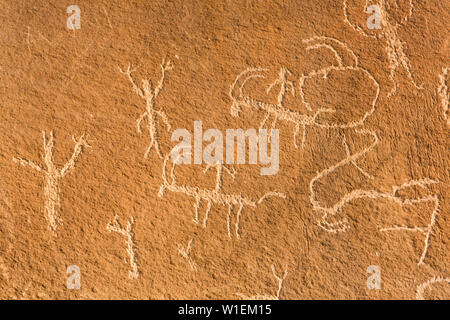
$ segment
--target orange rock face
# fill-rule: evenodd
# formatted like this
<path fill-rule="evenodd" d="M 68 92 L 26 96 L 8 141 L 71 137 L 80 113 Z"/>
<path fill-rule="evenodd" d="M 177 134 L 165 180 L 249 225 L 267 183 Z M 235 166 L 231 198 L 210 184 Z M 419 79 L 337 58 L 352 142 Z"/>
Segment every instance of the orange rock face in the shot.
<path fill-rule="evenodd" d="M 1 1 L 0 6 L 0 250 L 0 299 L 450 299 L 449 132 L 449 1 L 342 0 L 300 1 L 78 1 L 68 8 L 62 1 Z M 262 157 L 261 138 L 244 137 L 240 163 L 225 161 L 226 131 L 232 129 L 276 132 L 278 139 L 268 139 L 266 153 L 277 152 L 277 170 L 261 174 L 271 164 Z M 171 150 L 182 141 L 174 139 L 176 129 L 190 133 L 189 145 L 194 144 L 194 121 L 202 121 L 204 132 L 202 149 L 190 148 L 193 161 L 175 163 Z M 206 149 L 217 161 L 204 162 Z M 212 153 L 222 150 L 211 142 L 223 144 L 223 156 Z"/>

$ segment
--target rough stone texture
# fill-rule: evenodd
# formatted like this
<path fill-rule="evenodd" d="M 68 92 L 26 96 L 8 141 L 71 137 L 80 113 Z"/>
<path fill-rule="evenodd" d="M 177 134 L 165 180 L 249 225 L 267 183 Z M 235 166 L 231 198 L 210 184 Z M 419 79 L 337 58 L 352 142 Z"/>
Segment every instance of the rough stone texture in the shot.
<path fill-rule="evenodd" d="M 69 1 L 1 1 L 0 6 L 0 233 L 0 299 L 209 299 L 262 298 L 299 299 L 382 299 L 449 298 L 450 257 L 449 176 L 448 73 L 450 64 L 449 1 L 369 0 L 383 9 L 382 29 L 370 31 L 366 26 L 365 2 L 352 0 L 290 1 Z M 278 109 L 264 125 L 270 128 L 277 111 L 280 118 L 274 125 L 280 132 L 280 169 L 276 175 L 260 176 L 260 165 L 235 165 L 235 179 L 224 171 L 221 191 L 255 200 L 273 190 L 287 195 L 270 197 L 254 208 L 244 206 L 240 220 L 240 239 L 227 233 L 227 205 L 213 203 L 206 228 L 202 223 L 208 203 L 200 202 L 199 223 L 193 223 L 195 198 L 168 190 L 159 198 L 164 162 L 153 147 L 145 159 L 144 155 L 151 141 L 146 117 L 142 123 L 142 133 L 137 132 L 136 121 L 146 110 L 145 101 L 135 93 L 125 72 L 128 65 L 139 68 L 132 75 L 141 87 L 141 79 L 149 79 L 157 87 L 164 58 L 174 66 L 165 73 L 164 86 L 151 107 L 164 111 L 172 127 L 169 132 L 161 113 L 152 118 L 160 134 L 155 138 L 164 158 L 176 143 L 169 140 L 174 129 L 185 128 L 192 132 L 194 120 L 202 120 L 204 129 L 259 128 L 267 112 L 243 105 L 236 118 L 230 88 L 240 73 L 250 68 L 266 68 L 244 84 L 244 95 L 275 106 L 284 83 L 280 81 L 266 91 L 284 69 L 295 90 L 295 97 L 287 90 Z M 177 183 L 213 190 L 217 181 L 213 167 L 204 174 L 206 165 L 181 165 L 176 169 Z M 294 138 L 297 118 L 282 118 L 285 110 L 312 117 L 321 108 L 332 108 L 336 112 L 318 114 L 316 122 L 332 126 L 307 125 L 303 146 L 301 126 L 295 147 Z M 66 29 L 66 8 L 73 3 L 81 7 L 81 30 Z M 81 271 L 81 290 L 66 289 L 67 266 L 78 265 Z M 369 290 L 366 285 L 369 265 L 381 267 L 381 290 Z"/>

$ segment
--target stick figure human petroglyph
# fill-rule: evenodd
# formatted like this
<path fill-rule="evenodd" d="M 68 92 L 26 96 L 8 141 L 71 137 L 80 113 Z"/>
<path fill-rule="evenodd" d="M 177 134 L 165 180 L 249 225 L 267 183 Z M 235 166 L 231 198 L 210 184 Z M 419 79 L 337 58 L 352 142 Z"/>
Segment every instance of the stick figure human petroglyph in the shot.
<path fill-rule="evenodd" d="M 390 79 L 394 85 L 388 95 L 388 97 L 392 96 L 396 91 L 398 86 L 395 77 L 398 68 L 402 67 L 406 70 L 408 77 L 416 89 L 423 89 L 423 85 L 418 85 L 412 74 L 409 59 L 405 52 L 405 43 L 400 40 L 398 33 L 398 27 L 409 20 L 413 12 L 414 6 L 412 0 L 409 1 L 409 9 L 408 13 L 400 23 L 393 21 L 388 12 L 386 6 L 386 0 L 378 0 L 376 5 L 380 8 L 381 16 L 381 29 L 372 34 L 367 33 L 364 29 L 350 21 L 348 11 L 348 0 L 344 0 L 343 6 L 344 12 L 344 21 L 350 25 L 357 32 L 365 36 L 385 41 L 385 49 L 389 61 Z M 365 9 L 366 11 L 369 6 L 369 0 L 366 0 Z"/>
<path fill-rule="evenodd" d="M 106 228 L 108 232 L 115 232 L 120 234 L 126 238 L 125 242 L 126 241 L 128 257 L 131 270 L 129 270 L 129 279 L 137 279 L 140 273 L 137 262 L 137 257 L 135 240 L 134 229 L 135 221 L 133 217 L 128 221 L 126 227 L 123 227 L 118 220 L 118 216 L 116 214 L 112 222 L 109 222 Z"/>
<path fill-rule="evenodd" d="M 425 290 L 431 287 L 436 283 L 446 283 L 450 285 L 450 277 L 448 278 L 438 277 L 434 277 L 419 285 L 416 290 L 416 299 L 419 300 L 425 300 L 424 296 Z"/>
<path fill-rule="evenodd" d="M 246 206 L 255 208 L 260 204 L 268 197 L 274 196 L 282 198 L 286 197 L 283 193 L 275 192 L 268 192 L 257 201 L 244 197 L 241 195 L 223 193 L 222 184 L 223 168 L 234 178 L 234 172 L 221 164 L 215 164 L 217 172 L 216 185 L 214 189 L 204 189 L 197 187 L 177 184 L 176 176 L 174 172 L 177 160 L 173 164 L 170 173 L 171 182 L 170 183 L 167 173 L 167 166 L 170 155 L 169 153 L 164 160 L 162 175 L 163 184 L 161 184 L 158 196 L 162 198 L 167 190 L 176 193 L 181 193 L 194 198 L 195 200 L 194 206 L 195 214 L 193 221 L 199 224 L 199 214 L 198 210 L 202 201 L 206 202 L 207 206 L 205 217 L 203 220 L 203 227 L 206 227 L 212 205 L 212 204 L 216 204 L 224 206 L 228 206 L 227 225 L 228 234 L 230 238 L 232 237 L 231 226 L 231 217 L 233 209 L 237 207 L 235 226 L 235 233 L 237 238 L 240 238 L 239 230 L 240 218 L 243 208 Z M 211 166 L 208 166 L 205 171 L 206 172 Z"/>
<path fill-rule="evenodd" d="M 160 118 L 167 127 L 167 131 L 170 131 L 171 127 L 167 116 L 162 109 L 156 110 L 155 106 L 157 98 L 163 88 L 165 80 L 166 72 L 173 69 L 173 65 L 171 62 L 164 59 L 161 65 L 161 70 L 162 74 L 160 79 L 155 88 L 153 88 L 152 83 L 150 79 L 142 79 L 142 88 L 139 87 L 131 75 L 136 70 L 131 70 L 130 64 L 125 72 L 119 67 L 120 72 L 127 76 L 132 85 L 134 92 L 146 102 L 146 111 L 137 119 L 137 131 L 140 135 L 142 132 L 141 127 L 143 119 L 147 118 L 147 128 L 149 132 L 150 139 L 150 143 L 143 157 L 148 158 L 150 152 L 153 146 L 161 160 L 163 157 L 160 148 L 158 125 Z"/>
<path fill-rule="evenodd" d="M 57 208 L 60 206 L 59 185 L 60 180 L 67 175 L 70 171 L 74 169 L 76 164 L 77 159 L 85 147 L 90 147 L 85 139 L 83 134 L 80 138 L 71 137 L 75 144 L 74 150 L 70 160 L 60 169 L 57 168 L 54 162 L 54 137 L 53 132 L 51 132 L 47 142 L 46 132 L 42 131 L 44 154 L 43 159 L 46 166 L 46 169 L 31 161 L 20 158 L 13 158 L 13 161 L 23 166 L 28 166 L 35 170 L 44 174 L 45 178 L 44 194 L 45 198 L 45 215 L 49 225 L 49 230 L 55 233 L 58 225 L 63 221 L 58 215 Z"/>
<path fill-rule="evenodd" d="M 195 272 L 197 272 L 197 268 L 195 263 L 192 258 L 191 259 L 190 253 L 192 249 L 193 241 L 193 239 L 192 239 L 188 242 L 186 250 L 185 248 L 184 248 L 180 245 L 178 245 L 178 253 L 185 259 L 186 259 L 189 264 L 191 269 Z"/>
<path fill-rule="evenodd" d="M 448 116 L 450 94 L 448 90 L 447 81 L 449 80 L 448 76 L 450 68 L 450 67 L 447 67 L 442 69 L 442 73 L 439 77 L 440 81 L 440 85 L 438 89 L 438 93 L 440 97 L 443 110 L 443 115 L 447 122 L 447 126 L 450 126 L 450 120 Z"/>
<path fill-rule="evenodd" d="M 278 287 L 276 295 L 267 295 L 259 294 L 252 296 L 248 296 L 240 293 L 236 293 L 236 295 L 240 297 L 244 300 L 280 300 L 280 294 L 282 289 L 283 283 L 288 274 L 288 268 L 285 269 L 282 277 L 278 276 L 274 265 L 271 266 L 271 267 L 273 275 L 277 281 Z"/>
<path fill-rule="evenodd" d="M 317 71 L 313 71 L 307 75 L 301 75 L 299 83 L 299 92 L 301 100 L 309 112 L 315 112 L 310 114 L 303 114 L 300 112 L 290 110 L 284 106 L 284 101 L 286 93 L 290 92 L 295 97 L 295 89 L 293 83 L 287 78 L 292 73 L 286 68 L 281 68 L 279 76 L 267 89 L 267 93 L 279 84 L 280 90 L 276 104 L 258 100 L 244 94 L 244 87 L 249 80 L 256 78 L 266 78 L 263 73 L 267 69 L 257 68 L 249 68 L 239 74 L 231 86 L 229 94 L 232 100 L 231 113 L 235 117 L 239 116 L 242 107 L 249 107 L 259 111 L 263 111 L 267 114 L 259 127 L 263 127 L 268 119 L 272 116 L 274 119 L 272 123 L 272 128 L 274 128 L 278 120 L 294 124 L 294 145 L 298 148 L 297 137 L 302 127 L 303 132 L 301 146 L 304 147 L 306 136 L 306 127 L 313 126 L 319 128 L 331 128 L 340 129 L 356 127 L 362 125 L 375 110 L 380 90 L 379 85 L 370 72 L 359 66 L 358 58 L 344 43 L 336 39 L 327 37 L 315 37 L 303 41 L 308 45 L 307 50 L 322 48 L 326 48 L 332 51 L 336 58 L 337 62 L 337 66 L 330 66 Z M 343 123 L 320 122 L 319 115 L 326 113 L 334 113 L 336 109 L 321 107 L 314 111 L 306 100 L 304 91 L 305 81 L 314 77 L 321 77 L 326 78 L 330 72 L 345 72 L 349 71 L 362 72 L 373 85 L 375 92 L 369 108 L 360 119 Z M 339 47 L 343 51 L 343 55 L 338 53 L 335 47 Z"/>

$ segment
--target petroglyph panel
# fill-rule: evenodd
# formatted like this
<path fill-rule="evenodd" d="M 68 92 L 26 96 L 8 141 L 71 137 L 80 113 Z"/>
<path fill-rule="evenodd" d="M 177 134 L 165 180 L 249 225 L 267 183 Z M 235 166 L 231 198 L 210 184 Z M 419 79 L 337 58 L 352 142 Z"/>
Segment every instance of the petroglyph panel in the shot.
<path fill-rule="evenodd" d="M 80 1 L 69 4 L 54 0 L 0 2 L 0 218 L 0 299 L 241 299 L 245 300 L 324 299 L 449 299 L 450 255 L 449 177 L 449 1 L 394 0 L 216 1 Z M 66 285 L 73 279 L 77 288 Z"/>

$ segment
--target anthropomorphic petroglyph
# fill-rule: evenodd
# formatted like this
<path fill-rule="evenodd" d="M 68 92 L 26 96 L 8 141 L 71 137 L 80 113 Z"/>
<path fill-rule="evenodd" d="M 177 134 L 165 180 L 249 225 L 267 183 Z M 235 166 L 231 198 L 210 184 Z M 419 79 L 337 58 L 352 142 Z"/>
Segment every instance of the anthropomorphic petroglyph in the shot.
<path fill-rule="evenodd" d="M 115 232 L 125 237 L 125 241 L 127 246 L 128 259 L 129 265 L 130 263 L 131 270 L 129 270 L 129 279 L 137 279 L 140 273 L 138 268 L 136 248 L 134 230 L 135 221 L 133 217 L 127 223 L 126 227 L 123 227 L 118 220 L 118 216 L 116 215 L 113 221 L 108 223 L 107 228 L 106 226 L 107 231 L 111 232 Z"/>
<path fill-rule="evenodd" d="M 450 126 L 450 120 L 448 115 L 450 94 L 448 90 L 447 81 L 449 81 L 449 76 L 448 78 L 450 67 L 447 67 L 442 69 L 442 73 L 443 74 L 439 75 L 440 85 L 438 88 L 438 93 L 441 101 L 441 105 L 443 110 L 443 115 L 447 122 L 447 126 Z"/>
<path fill-rule="evenodd" d="M 282 290 L 283 284 L 284 281 L 288 274 L 288 271 L 287 266 L 284 272 L 282 277 L 278 276 L 274 265 L 271 266 L 271 267 L 273 275 L 277 281 L 278 287 L 277 291 L 275 295 L 267 295 L 259 294 L 251 296 L 248 296 L 240 293 L 236 293 L 236 295 L 240 297 L 244 300 L 280 300 L 280 295 Z"/>
<path fill-rule="evenodd" d="M 13 161 L 23 166 L 27 166 L 35 170 L 44 174 L 45 180 L 44 192 L 45 200 L 45 215 L 49 225 L 49 230 L 55 234 L 57 227 L 62 221 L 58 214 L 57 209 L 60 205 L 60 196 L 59 183 L 62 178 L 66 176 L 69 172 L 75 168 L 77 158 L 79 157 L 85 147 L 90 147 L 85 139 L 83 134 L 80 138 L 71 137 L 75 144 L 74 151 L 69 161 L 60 169 L 57 168 L 54 162 L 54 137 L 53 132 L 50 132 L 50 136 L 47 141 L 46 133 L 42 131 L 44 154 L 43 159 L 46 166 L 46 169 L 31 161 L 20 158 L 13 158 Z"/>
<path fill-rule="evenodd" d="M 234 116 L 238 116 L 243 107 L 247 107 L 252 108 L 257 111 L 263 111 L 267 114 L 259 127 L 263 127 L 268 119 L 273 116 L 272 128 L 274 128 L 278 120 L 287 122 L 294 125 L 294 145 L 298 148 L 297 137 L 302 128 L 302 135 L 301 146 L 304 147 L 307 127 L 328 128 L 340 129 L 357 127 L 363 124 L 367 119 L 375 110 L 380 90 L 378 82 L 375 79 L 367 70 L 359 66 L 358 58 L 343 42 L 329 37 L 315 37 L 303 41 L 308 45 L 307 50 L 311 50 L 321 48 L 326 48 L 332 51 L 336 59 L 337 65 L 333 65 L 301 76 L 299 83 L 299 92 L 301 100 L 310 114 L 303 114 L 297 111 L 293 111 L 284 106 L 284 100 L 288 91 L 295 97 L 295 88 L 292 81 L 287 78 L 292 73 L 286 68 L 282 68 L 277 79 L 268 87 L 267 92 L 271 90 L 276 86 L 280 87 L 278 98 L 276 104 L 262 101 L 252 98 L 244 93 L 244 87 L 249 80 L 256 78 L 266 78 L 263 73 L 266 69 L 258 68 L 251 68 L 247 69 L 237 76 L 233 84 L 231 85 L 229 94 L 232 100 L 231 113 Z M 336 109 L 321 107 L 314 111 L 311 107 L 310 103 L 305 99 L 305 82 L 309 79 L 316 77 L 320 77 L 327 78 L 328 74 L 332 72 L 350 72 L 361 72 L 373 86 L 374 90 L 373 98 L 368 106 L 362 106 L 368 109 L 361 118 L 344 123 L 333 123 L 320 120 L 320 116 L 326 113 L 334 113 Z M 337 48 L 343 53 L 338 53 Z"/>
<path fill-rule="evenodd" d="M 412 74 L 409 59 L 405 52 L 405 43 L 400 39 L 398 31 L 399 26 L 408 21 L 412 15 L 414 7 L 413 0 L 409 0 L 409 12 L 400 23 L 395 21 L 391 17 L 387 9 L 386 0 L 377 0 L 376 4 L 380 9 L 381 17 L 381 28 L 370 34 L 358 25 L 351 22 L 348 11 L 348 0 L 344 0 L 343 6 L 344 12 L 344 21 L 350 25 L 353 29 L 362 35 L 384 41 L 385 45 L 385 49 L 389 62 L 390 76 L 393 86 L 387 97 L 392 96 L 397 91 L 398 85 L 395 78 L 397 71 L 400 67 L 403 67 L 407 73 L 408 77 L 416 89 L 423 89 L 423 85 L 418 85 Z M 367 0 L 363 11 L 366 11 L 369 6 L 369 0 Z"/>
<path fill-rule="evenodd" d="M 197 268 L 195 263 L 192 258 L 191 259 L 190 253 L 192 249 L 193 243 L 193 239 L 191 239 L 188 243 L 186 249 L 184 248 L 180 245 L 178 245 L 178 253 L 188 262 L 190 267 L 193 270 L 191 271 L 197 272 Z"/>
<path fill-rule="evenodd" d="M 419 285 L 416 290 L 416 299 L 419 300 L 425 300 L 424 294 L 426 289 L 431 289 L 434 284 L 439 283 L 446 283 L 450 285 L 450 277 L 448 278 L 438 277 L 434 277 L 429 280 Z"/>
<path fill-rule="evenodd" d="M 212 204 L 216 204 L 224 206 L 228 206 L 227 224 L 228 234 L 230 238 L 232 237 L 231 226 L 231 217 L 233 209 L 237 207 L 235 223 L 235 233 L 237 238 L 240 238 L 239 230 L 240 218 L 242 211 L 245 206 L 254 208 L 261 203 L 268 197 L 274 196 L 282 198 L 286 198 L 284 194 L 277 192 L 268 192 L 257 201 L 235 194 L 228 194 L 223 191 L 222 185 L 223 169 L 233 177 L 236 173 L 225 166 L 221 164 L 215 164 L 217 174 L 216 177 L 216 185 L 214 189 L 204 189 L 194 186 L 178 185 L 174 171 L 177 161 L 174 161 L 170 174 L 170 183 L 167 172 L 167 165 L 171 154 L 168 154 L 164 161 L 162 173 L 162 177 L 163 183 L 161 184 L 158 196 L 163 197 L 166 191 L 177 193 L 181 193 L 194 198 L 195 200 L 194 206 L 195 214 L 193 221 L 199 224 L 199 214 L 198 210 L 202 201 L 206 202 L 207 206 L 206 212 L 203 221 L 203 227 L 206 227 Z M 208 165 L 205 171 L 206 172 L 212 165 Z"/>
<path fill-rule="evenodd" d="M 173 65 L 171 62 L 164 59 L 161 65 L 161 70 L 162 74 L 160 79 L 155 88 L 153 88 L 152 83 L 150 79 L 142 79 L 142 88 L 139 87 L 131 75 L 136 70 L 132 70 L 130 65 L 125 72 L 119 67 L 120 72 L 126 75 L 131 83 L 135 93 L 145 101 L 146 105 L 146 111 L 137 119 L 137 129 L 138 133 L 142 134 L 142 121 L 147 117 L 147 127 L 150 138 L 150 143 L 143 157 L 148 158 L 150 151 L 154 147 L 158 155 L 162 159 L 163 157 L 160 148 L 158 125 L 160 118 L 167 127 L 167 131 L 170 131 L 171 126 L 167 116 L 162 109 L 156 110 L 156 100 L 158 96 L 163 88 L 165 80 L 166 72 L 173 69 Z"/>

